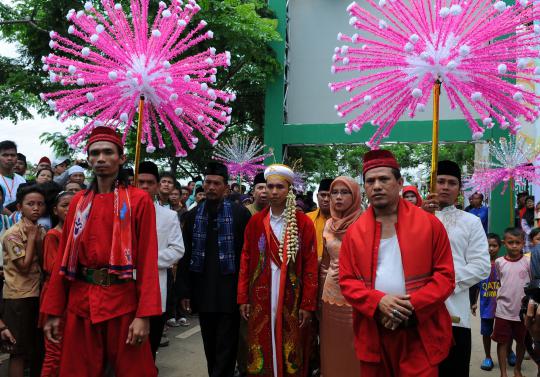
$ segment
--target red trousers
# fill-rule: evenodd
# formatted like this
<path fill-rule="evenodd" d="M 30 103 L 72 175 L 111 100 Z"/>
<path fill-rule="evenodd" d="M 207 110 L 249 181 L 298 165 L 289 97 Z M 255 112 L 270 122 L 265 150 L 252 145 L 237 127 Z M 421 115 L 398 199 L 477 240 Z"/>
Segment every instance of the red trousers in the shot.
<path fill-rule="evenodd" d="M 110 365 L 114 371 L 115 377 L 157 377 L 157 372 L 152 355 L 148 339 L 141 345 L 126 345 L 129 327 L 134 318 L 135 313 L 130 313 L 93 325 L 90 320 L 76 315 L 68 311 L 66 317 L 63 340 L 63 349 L 60 366 L 60 377 L 104 377 L 106 367 Z"/>
<path fill-rule="evenodd" d="M 62 343 L 56 343 L 50 342 L 45 336 L 45 355 L 42 367 L 41 373 L 41 377 L 58 377 L 59 375 L 60 364 L 62 349 Z M 60 326 L 61 327 L 60 332 L 62 335 L 64 332 L 64 320 L 62 319 Z"/>
<path fill-rule="evenodd" d="M 438 377 L 438 366 L 434 366 L 430 364 L 416 329 L 400 329 L 392 331 L 379 327 L 379 331 L 381 342 L 381 363 L 360 362 L 362 377 Z"/>

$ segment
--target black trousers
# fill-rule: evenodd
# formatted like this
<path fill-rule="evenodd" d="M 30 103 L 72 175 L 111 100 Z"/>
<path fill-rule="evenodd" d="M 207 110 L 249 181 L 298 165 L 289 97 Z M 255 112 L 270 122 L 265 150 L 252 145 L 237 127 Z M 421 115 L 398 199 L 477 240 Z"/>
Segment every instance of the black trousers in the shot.
<path fill-rule="evenodd" d="M 206 358 L 209 377 L 233 377 L 234 375 L 238 345 L 239 329 L 240 319 L 239 312 L 233 313 L 199 313 L 199 320 Z"/>
<path fill-rule="evenodd" d="M 163 333 L 164 328 L 167 318 L 165 312 L 163 315 L 150 317 L 150 328 L 149 339 L 154 360 L 156 359 L 156 354 L 160 344 Z"/>
<path fill-rule="evenodd" d="M 469 373 L 471 352 L 471 329 L 454 326 L 452 327 L 453 333 L 454 344 L 450 350 L 449 356 L 439 365 L 439 377 L 469 377 Z"/>

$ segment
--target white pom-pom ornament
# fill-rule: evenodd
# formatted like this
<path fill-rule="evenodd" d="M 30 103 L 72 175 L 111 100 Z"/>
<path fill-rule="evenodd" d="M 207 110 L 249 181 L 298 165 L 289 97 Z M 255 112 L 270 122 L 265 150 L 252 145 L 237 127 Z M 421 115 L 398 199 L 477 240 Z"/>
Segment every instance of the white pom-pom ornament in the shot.
<path fill-rule="evenodd" d="M 450 13 L 450 8 L 446 7 L 441 7 L 441 9 L 439 11 L 439 16 L 442 18 L 446 18 Z"/>
<path fill-rule="evenodd" d="M 422 90 L 418 88 L 416 88 L 412 90 L 412 96 L 415 98 L 420 98 L 422 95 Z"/>
<path fill-rule="evenodd" d="M 472 135 L 472 139 L 475 140 L 479 140 L 484 136 L 484 132 L 482 131 L 475 131 Z"/>
<path fill-rule="evenodd" d="M 94 96 L 91 92 L 87 92 L 89 93 L 86 93 L 86 97 L 89 102 L 91 102 L 95 100 Z"/>
<path fill-rule="evenodd" d="M 505 2 L 499 0 L 493 5 L 495 9 L 499 12 L 504 12 L 502 11 L 506 10 L 506 6 Z"/>
<path fill-rule="evenodd" d="M 502 64 L 499 64 L 497 69 L 498 69 L 499 74 L 505 74 L 507 72 L 507 68 L 506 64 L 500 63 Z"/>
<path fill-rule="evenodd" d="M 482 96 L 481 92 L 474 92 L 471 94 L 471 98 L 473 101 L 477 101 L 481 99 L 482 97 Z"/>
<path fill-rule="evenodd" d="M 116 80 L 118 76 L 117 72 L 115 71 L 110 71 L 108 74 L 109 79 L 112 80 Z"/>
<path fill-rule="evenodd" d="M 450 7 L 450 14 L 454 16 L 461 14 L 462 10 L 461 6 L 459 4 L 455 4 Z"/>

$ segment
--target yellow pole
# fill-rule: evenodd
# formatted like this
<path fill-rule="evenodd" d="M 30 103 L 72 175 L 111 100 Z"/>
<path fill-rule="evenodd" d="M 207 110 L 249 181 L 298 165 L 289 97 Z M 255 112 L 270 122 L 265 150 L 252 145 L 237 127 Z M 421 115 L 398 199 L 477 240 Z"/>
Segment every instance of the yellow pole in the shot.
<path fill-rule="evenodd" d="M 432 148 L 431 171 L 430 192 L 434 194 L 436 187 L 438 156 L 439 130 L 439 102 L 440 96 L 441 82 L 438 80 L 434 83 L 433 90 L 434 95 L 433 100 L 433 114 L 432 137 Z"/>
<path fill-rule="evenodd" d="M 144 99 L 144 95 L 141 94 L 139 104 L 139 115 L 137 129 L 137 136 L 135 153 L 134 170 L 134 184 L 137 184 L 138 180 L 139 170 L 139 166 L 141 150 L 142 127 L 143 119 Z"/>
<path fill-rule="evenodd" d="M 509 192 L 510 198 L 510 227 L 514 227 L 515 223 L 515 215 L 514 204 L 515 184 L 514 179 L 511 178 L 510 181 L 510 194 Z"/>

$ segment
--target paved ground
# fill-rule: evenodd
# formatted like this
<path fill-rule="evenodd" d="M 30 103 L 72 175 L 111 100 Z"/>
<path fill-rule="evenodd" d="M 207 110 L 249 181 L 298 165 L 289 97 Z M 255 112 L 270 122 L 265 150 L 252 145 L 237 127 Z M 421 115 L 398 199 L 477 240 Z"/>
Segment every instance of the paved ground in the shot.
<path fill-rule="evenodd" d="M 168 336 L 171 344 L 168 347 L 160 348 L 157 358 L 157 362 L 160 372 L 159 377 L 203 377 L 207 376 L 202 342 L 197 317 L 190 319 L 192 325 L 188 328 L 181 327 L 168 329 Z M 479 320 L 473 317 L 473 339 L 471 365 L 471 372 L 470 377 L 498 377 L 499 373 L 497 361 L 495 360 L 496 365 L 494 370 L 490 372 L 481 371 L 479 367 L 484 355 L 481 339 L 479 332 Z M 536 367 L 533 362 L 525 359 L 523 371 L 525 377 L 536 377 Z M 7 376 L 6 362 L 0 366 L 0 377 Z M 492 343 L 493 352 L 492 354 L 496 359 L 496 344 Z M 513 370 L 509 367 L 509 376 L 513 376 Z M 5 359 L 0 355 L 0 360 Z"/>

